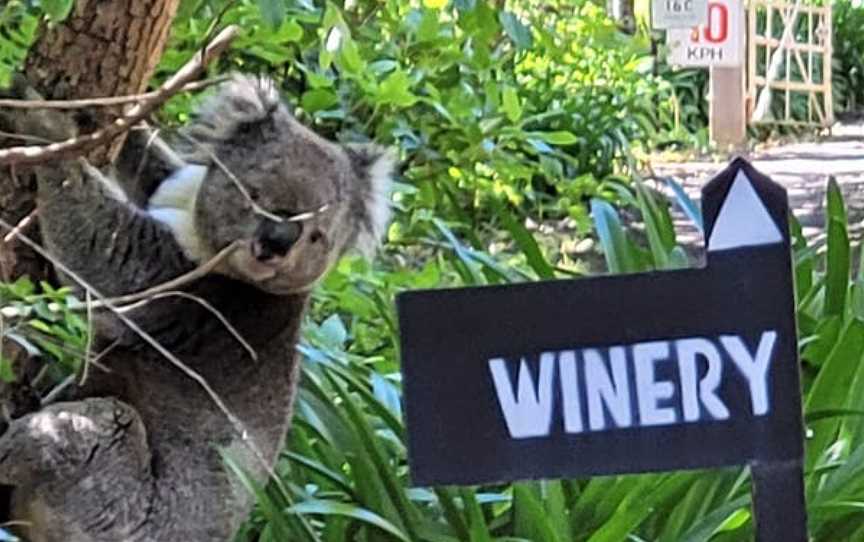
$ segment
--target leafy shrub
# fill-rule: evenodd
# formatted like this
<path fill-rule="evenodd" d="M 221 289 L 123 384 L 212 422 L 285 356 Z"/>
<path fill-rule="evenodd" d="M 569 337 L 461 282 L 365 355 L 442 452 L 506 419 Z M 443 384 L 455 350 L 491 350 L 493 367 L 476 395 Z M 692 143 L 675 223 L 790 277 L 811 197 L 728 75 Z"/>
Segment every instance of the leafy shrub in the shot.
<path fill-rule="evenodd" d="M 860 109 L 864 104 L 864 31 L 864 6 L 858 0 L 840 0 L 833 3 L 833 45 L 834 49 L 833 76 L 835 108 L 841 111 L 848 110 L 852 111 Z"/>
<path fill-rule="evenodd" d="M 17 0 L 12 0 L 0 6 L 0 88 L 8 86 L 12 74 L 23 62 L 28 49 L 35 39 L 39 18 L 39 12 L 27 3 Z"/>
<path fill-rule="evenodd" d="M 663 61 L 659 63 L 659 78 L 665 82 L 665 105 L 658 110 L 660 117 L 659 133 L 654 145 L 660 149 L 673 146 L 683 148 L 704 148 L 708 146 L 707 128 L 709 115 L 707 98 L 709 81 L 708 70 L 698 68 L 674 69 Z"/>
<path fill-rule="evenodd" d="M 500 11 L 484 0 L 445 2 L 428 0 L 423 3 L 357 1 L 347 8 L 331 4 L 319 7 L 308 2 L 244 1 L 235 2 L 200 2 L 188 6 L 175 26 L 173 47 L 162 63 L 163 74 L 173 70 L 200 44 L 204 29 L 201 20 L 211 20 L 225 8 L 220 22 L 239 24 L 245 31 L 220 71 L 228 67 L 274 74 L 297 107 L 298 114 L 324 134 L 344 140 L 371 139 L 400 146 L 405 160 L 404 178 L 412 187 L 400 195 L 405 208 L 431 210 L 440 215 L 458 218 L 471 231 L 482 227 L 495 213 L 491 200 L 504 199 L 531 209 L 554 200 L 551 212 L 572 213 L 586 225 L 585 201 L 601 192 L 601 181 L 629 165 L 631 146 L 650 147 L 656 125 L 654 97 L 662 83 L 651 76 L 651 60 L 646 39 L 622 35 L 597 5 L 589 1 L 548 3 L 514 2 Z M 181 101 L 173 111 L 181 114 L 189 105 Z"/>

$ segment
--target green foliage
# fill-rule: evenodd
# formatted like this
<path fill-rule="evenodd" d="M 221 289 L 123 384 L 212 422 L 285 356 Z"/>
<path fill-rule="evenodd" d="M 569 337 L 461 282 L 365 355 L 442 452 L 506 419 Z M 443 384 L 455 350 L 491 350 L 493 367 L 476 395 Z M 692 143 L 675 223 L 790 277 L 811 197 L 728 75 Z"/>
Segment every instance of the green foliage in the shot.
<path fill-rule="evenodd" d="M 11 0 L 0 6 L 0 88 L 8 86 L 12 74 L 23 62 L 30 45 L 34 42 L 40 14 L 39 10 L 31 6 L 30 2 L 24 2 L 20 0 Z"/>
<path fill-rule="evenodd" d="M 864 104 L 864 31 L 864 7 L 859 0 L 839 0 L 832 3 L 833 11 L 833 44 L 834 50 L 832 79 L 834 84 L 834 94 L 835 108 L 841 111 L 848 110 L 859 110 Z"/>
<path fill-rule="evenodd" d="M 504 484 L 478 488 L 409 488 L 392 295 L 407 288 L 486 283 L 484 270 L 500 269 L 463 254 L 454 246 L 432 256 L 416 271 L 374 268 L 358 260 L 344 260 L 320 288 L 301 350 L 305 367 L 290 443 L 277 468 L 283 479 L 259 493 L 260 507 L 239 540 L 375 540 L 587 542 L 632 540 L 736 542 L 753 538 L 748 469 L 734 469 Z M 829 230 L 826 251 L 817 251 L 802 238 L 800 226 L 793 222 L 798 315 L 804 371 L 805 411 L 809 432 L 806 477 L 809 515 L 813 541 L 859 541 L 864 533 L 864 419 L 864 269 L 851 277 L 846 217 L 840 192 L 831 184 L 827 203 Z M 630 188 L 620 188 L 622 199 L 635 207 L 645 224 L 647 247 L 633 239 L 616 209 L 600 198 L 591 202 L 594 223 L 611 271 L 627 272 L 683 266 L 682 248 L 677 245 L 666 202 L 637 182 Z M 701 224 L 698 209 L 674 183 L 680 205 Z M 537 256 L 534 245 L 520 241 L 528 262 Z M 519 271 L 539 278 L 544 266 Z M 274 536 L 276 522 L 288 529 L 281 538 Z M 295 522 L 301 516 L 310 522 L 303 529 Z"/>
<path fill-rule="evenodd" d="M 186 4 L 174 28 L 174 41 L 159 70 L 162 76 L 176 69 L 202 42 L 212 20 L 239 25 L 244 31 L 218 71 L 237 69 L 275 75 L 288 99 L 297 106 L 297 114 L 325 135 L 347 141 L 375 140 L 400 147 L 405 164 L 404 179 L 412 188 L 399 194 L 404 209 L 428 209 L 442 216 L 456 217 L 470 230 L 496 225 L 495 200 L 506 200 L 527 210 L 541 206 L 561 216 L 571 215 L 587 226 L 587 198 L 603 194 L 603 181 L 630 166 L 632 150 L 650 147 L 660 120 L 655 115 L 657 93 L 666 84 L 652 76 L 648 40 L 621 34 L 598 6 L 586 0 L 539 6 L 523 0 L 496 11 L 488 1 L 376 2 L 361 0 L 347 8 L 332 4 L 279 0 L 242 0 L 234 3 L 197 1 Z M 183 120 L 189 103 L 180 99 L 168 109 L 169 120 Z"/>
<path fill-rule="evenodd" d="M 42 385 L 49 386 L 69 373 L 78 371 L 87 353 L 87 343 L 88 327 L 81 313 L 81 304 L 70 293 L 68 288 L 55 289 L 50 284 L 41 283 L 38 292 L 35 285 L 25 276 L 12 283 L 0 283 L 0 340 L 14 342 L 32 356 L 42 356 L 46 363 L 46 372 L 40 380 Z M 7 382 L 14 381 L 19 377 L 9 362 L 0 353 L 0 380 Z"/>
<path fill-rule="evenodd" d="M 0 4 L 0 89 L 8 86 L 12 74 L 20 68 L 30 47 L 35 41 L 41 20 L 49 24 L 61 22 L 66 19 L 74 5 L 75 0 L 9 0 Z"/>
<path fill-rule="evenodd" d="M 707 98 L 709 77 L 708 70 L 696 68 L 684 69 L 673 69 L 664 62 L 659 65 L 659 77 L 667 83 L 664 106 L 658 112 L 661 116 L 661 127 L 655 145 L 660 148 L 672 147 L 687 148 L 707 148 L 708 104 Z"/>
<path fill-rule="evenodd" d="M 261 488 L 226 456 L 228 468 L 257 499 L 256 512 L 238 536 L 238 541 L 519 541 L 590 542 L 631 540 L 736 542 L 752 537 L 748 472 L 738 469 L 507 484 L 478 488 L 409 488 L 393 295 L 407 289 L 504 283 L 560 277 L 574 267 L 566 255 L 546 247 L 532 221 L 572 221 L 575 234 L 596 238 L 611 273 L 684 267 L 688 260 L 676 240 L 667 203 L 630 176 L 640 152 L 656 145 L 688 144 L 705 138 L 705 72 L 653 66 L 647 35 L 623 36 L 595 2 L 524 0 L 492 3 L 482 0 L 363 0 L 327 3 L 308 0 L 189 0 L 182 2 L 169 49 L 158 68 L 157 81 L 176 71 L 221 24 L 237 24 L 242 30 L 230 53 L 210 68 L 214 74 L 235 70 L 273 75 L 300 118 L 323 135 L 345 141 L 374 140 L 400 148 L 403 166 L 393 197 L 397 213 L 379 266 L 353 259 L 342 260 L 318 289 L 300 348 L 305 368 L 288 447 L 276 467 L 278 477 Z M 795 272 L 808 423 L 814 434 L 808 443 L 807 485 L 814 540 L 835 542 L 864 540 L 864 404 L 864 268 L 852 274 L 848 226 L 840 192 L 832 184 L 828 200 L 827 248 L 818 251 L 795 230 Z M 17 311 L 0 333 L 34 353 L 60 362 L 48 365 L 54 380 L 77 369 L 87 345 L 81 306 L 65 290 L 37 289 L 24 280 L 0 287 L 0 308 Z M 42 2 L 40 11 L 13 0 L 0 7 L 0 79 L 21 62 L 41 16 L 63 17 L 71 1 Z M 186 122 L 193 97 L 179 96 L 162 113 L 166 123 Z M 679 186 L 669 183 L 687 216 L 701 225 L 699 210 Z M 634 238 L 622 211 L 641 214 L 645 235 Z M 0 378 L 15 378 L 13 369 L 0 359 Z"/>
<path fill-rule="evenodd" d="M 41 7 L 42 10 L 50 22 L 63 22 L 69 14 L 75 3 L 75 0 L 42 0 L 36 4 Z"/>

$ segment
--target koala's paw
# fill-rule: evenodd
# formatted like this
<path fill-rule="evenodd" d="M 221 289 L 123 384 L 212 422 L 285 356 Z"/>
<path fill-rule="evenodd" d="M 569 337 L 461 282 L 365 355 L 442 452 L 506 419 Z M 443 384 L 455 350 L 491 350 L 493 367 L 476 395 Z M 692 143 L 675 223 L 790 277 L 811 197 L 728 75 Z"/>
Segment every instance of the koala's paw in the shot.
<path fill-rule="evenodd" d="M 57 403 L 42 410 L 12 421 L 8 430 L 0 439 L 0 482 L 11 485 L 27 485 L 72 475 L 94 462 L 96 451 L 105 452 L 118 448 L 117 444 L 133 429 L 138 432 L 144 431 L 133 408 L 114 399 L 88 399 L 77 402 Z M 136 434 L 131 440 L 141 439 Z"/>
<path fill-rule="evenodd" d="M 0 122 L 5 130 L 27 138 L 33 139 L 32 143 L 39 144 L 62 141 L 78 136 L 77 124 L 74 119 L 68 112 L 57 109 L 22 109 L 10 108 L 0 112 Z M 44 100 L 43 96 L 33 88 L 25 77 L 19 73 L 13 76 L 11 87 L 0 91 L 0 96 L 8 98 L 26 100 Z"/>

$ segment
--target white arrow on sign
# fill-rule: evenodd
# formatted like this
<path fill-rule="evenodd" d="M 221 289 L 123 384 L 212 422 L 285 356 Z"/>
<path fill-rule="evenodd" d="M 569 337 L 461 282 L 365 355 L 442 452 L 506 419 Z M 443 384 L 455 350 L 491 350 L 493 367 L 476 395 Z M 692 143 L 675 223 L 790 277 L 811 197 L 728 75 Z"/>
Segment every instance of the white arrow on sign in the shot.
<path fill-rule="evenodd" d="M 749 246 L 757 246 L 782 242 L 783 238 L 777 226 L 750 181 L 741 169 L 739 170 L 719 212 L 708 242 L 708 251 L 717 251 Z"/>

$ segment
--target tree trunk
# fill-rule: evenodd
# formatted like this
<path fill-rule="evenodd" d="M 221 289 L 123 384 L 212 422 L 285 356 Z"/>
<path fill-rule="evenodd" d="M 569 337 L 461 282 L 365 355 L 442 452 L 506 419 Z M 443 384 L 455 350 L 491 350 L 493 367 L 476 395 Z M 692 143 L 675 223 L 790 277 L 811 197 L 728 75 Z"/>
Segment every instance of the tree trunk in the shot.
<path fill-rule="evenodd" d="M 78 0 L 74 11 L 64 24 L 45 29 L 26 60 L 25 77 L 46 98 L 67 99 L 143 93 L 164 49 L 172 20 L 180 0 Z M 0 433 L 4 432 L 8 420 L 35 410 L 39 405 L 38 393 L 30 388 L 29 382 L 39 371 L 39 364 L 17 345 L 0 337 L 0 355 L 11 363 L 18 382 L 12 385 L 0 384 Z M 19 224 L 35 211 L 36 184 L 34 175 L 24 169 L 0 168 L 0 218 L 11 225 Z M 8 232 L 0 228 L 0 281 L 9 282 L 26 275 L 35 282 L 51 279 L 52 267 L 35 252 L 16 239 L 5 240 Z M 75 118 L 80 131 L 85 133 L 111 121 L 118 113 L 117 109 L 103 108 L 79 113 Z M 111 144 L 94 150 L 89 157 L 93 163 L 103 165 L 112 160 L 125 139 L 119 136 Z M 39 241 L 38 218 L 32 215 L 21 232 Z M 8 490 L 0 489 L 0 516 L 8 516 Z M 0 138 L 0 146 L 22 142 Z"/>
<path fill-rule="evenodd" d="M 32 47 L 25 64 L 25 74 L 30 83 L 45 97 L 51 99 L 71 99 L 136 94 L 145 90 L 164 49 L 171 24 L 180 0 L 77 0 L 73 13 L 64 23 L 53 28 L 45 28 L 37 43 Z M 0 218 L 16 225 L 35 208 L 35 186 L 32 176 L 22 172 L 0 171 Z M 45 278 L 49 269 L 45 262 L 17 241 L 0 242 L 0 280 L 9 281 L 26 274 L 36 280 Z M 98 108 L 77 114 L 76 120 L 82 132 L 89 132 L 111 121 L 119 112 L 114 108 Z M 111 161 L 118 153 L 124 138 L 119 136 L 110 144 L 95 150 L 87 157 L 94 165 L 101 166 Z M 25 232 L 34 236 L 38 230 L 31 224 Z"/>
<path fill-rule="evenodd" d="M 30 52 L 26 62 L 25 73 L 31 84 L 48 99 L 63 99 L 137 94 L 144 91 L 162 54 L 171 24 L 180 0 L 137 0 L 133 2 L 118 0 L 78 0 L 75 12 L 65 24 L 46 32 Z M 79 119 L 81 131 L 90 131 L 104 125 L 117 116 L 118 111 L 111 108 L 100 108 L 87 118 Z M 111 145 L 96 150 L 88 157 L 97 166 L 104 165 L 115 157 L 124 139 L 119 136 Z"/>
<path fill-rule="evenodd" d="M 145 90 L 166 44 L 171 23 L 180 0 L 77 0 L 75 8 L 65 23 L 51 28 L 45 27 L 38 41 L 31 49 L 25 64 L 25 77 L 45 98 L 66 99 L 135 94 Z M 11 362 L 19 382 L 12 386 L 0 384 L 0 432 L 6 428 L 3 421 L 23 415 L 39 407 L 38 395 L 29 388 L 29 380 L 39 369 L 22 348 L 0 337 L 0 353 Z M 0 218 L 14 226 L 36 211 L 35 176 L 25 170 L 0 168 Z M 8 233 L 0 228 L 0 281 L 9 282 L 26 275 L 35 281 L 48 279 L 52 271 L 50 265 L 17 239 L 4 240 Z M 103 108 L 79 113 L 75 119 L 80 131 L 86 133 L 111 121 L 120 112 L 115 108 Z M 123 144 L 124 137 L 118 137 L 108 145 L 94 150 L 89 157 L 94 164 L 103 165 L 112 160 Z M 0 515 L 8 519 L 8 487 L 0 490 Z M 21 231 L 31 237 L 40 238 L 35 215 Z M 0 146 L 22 142 L 0 138 Z"/>

